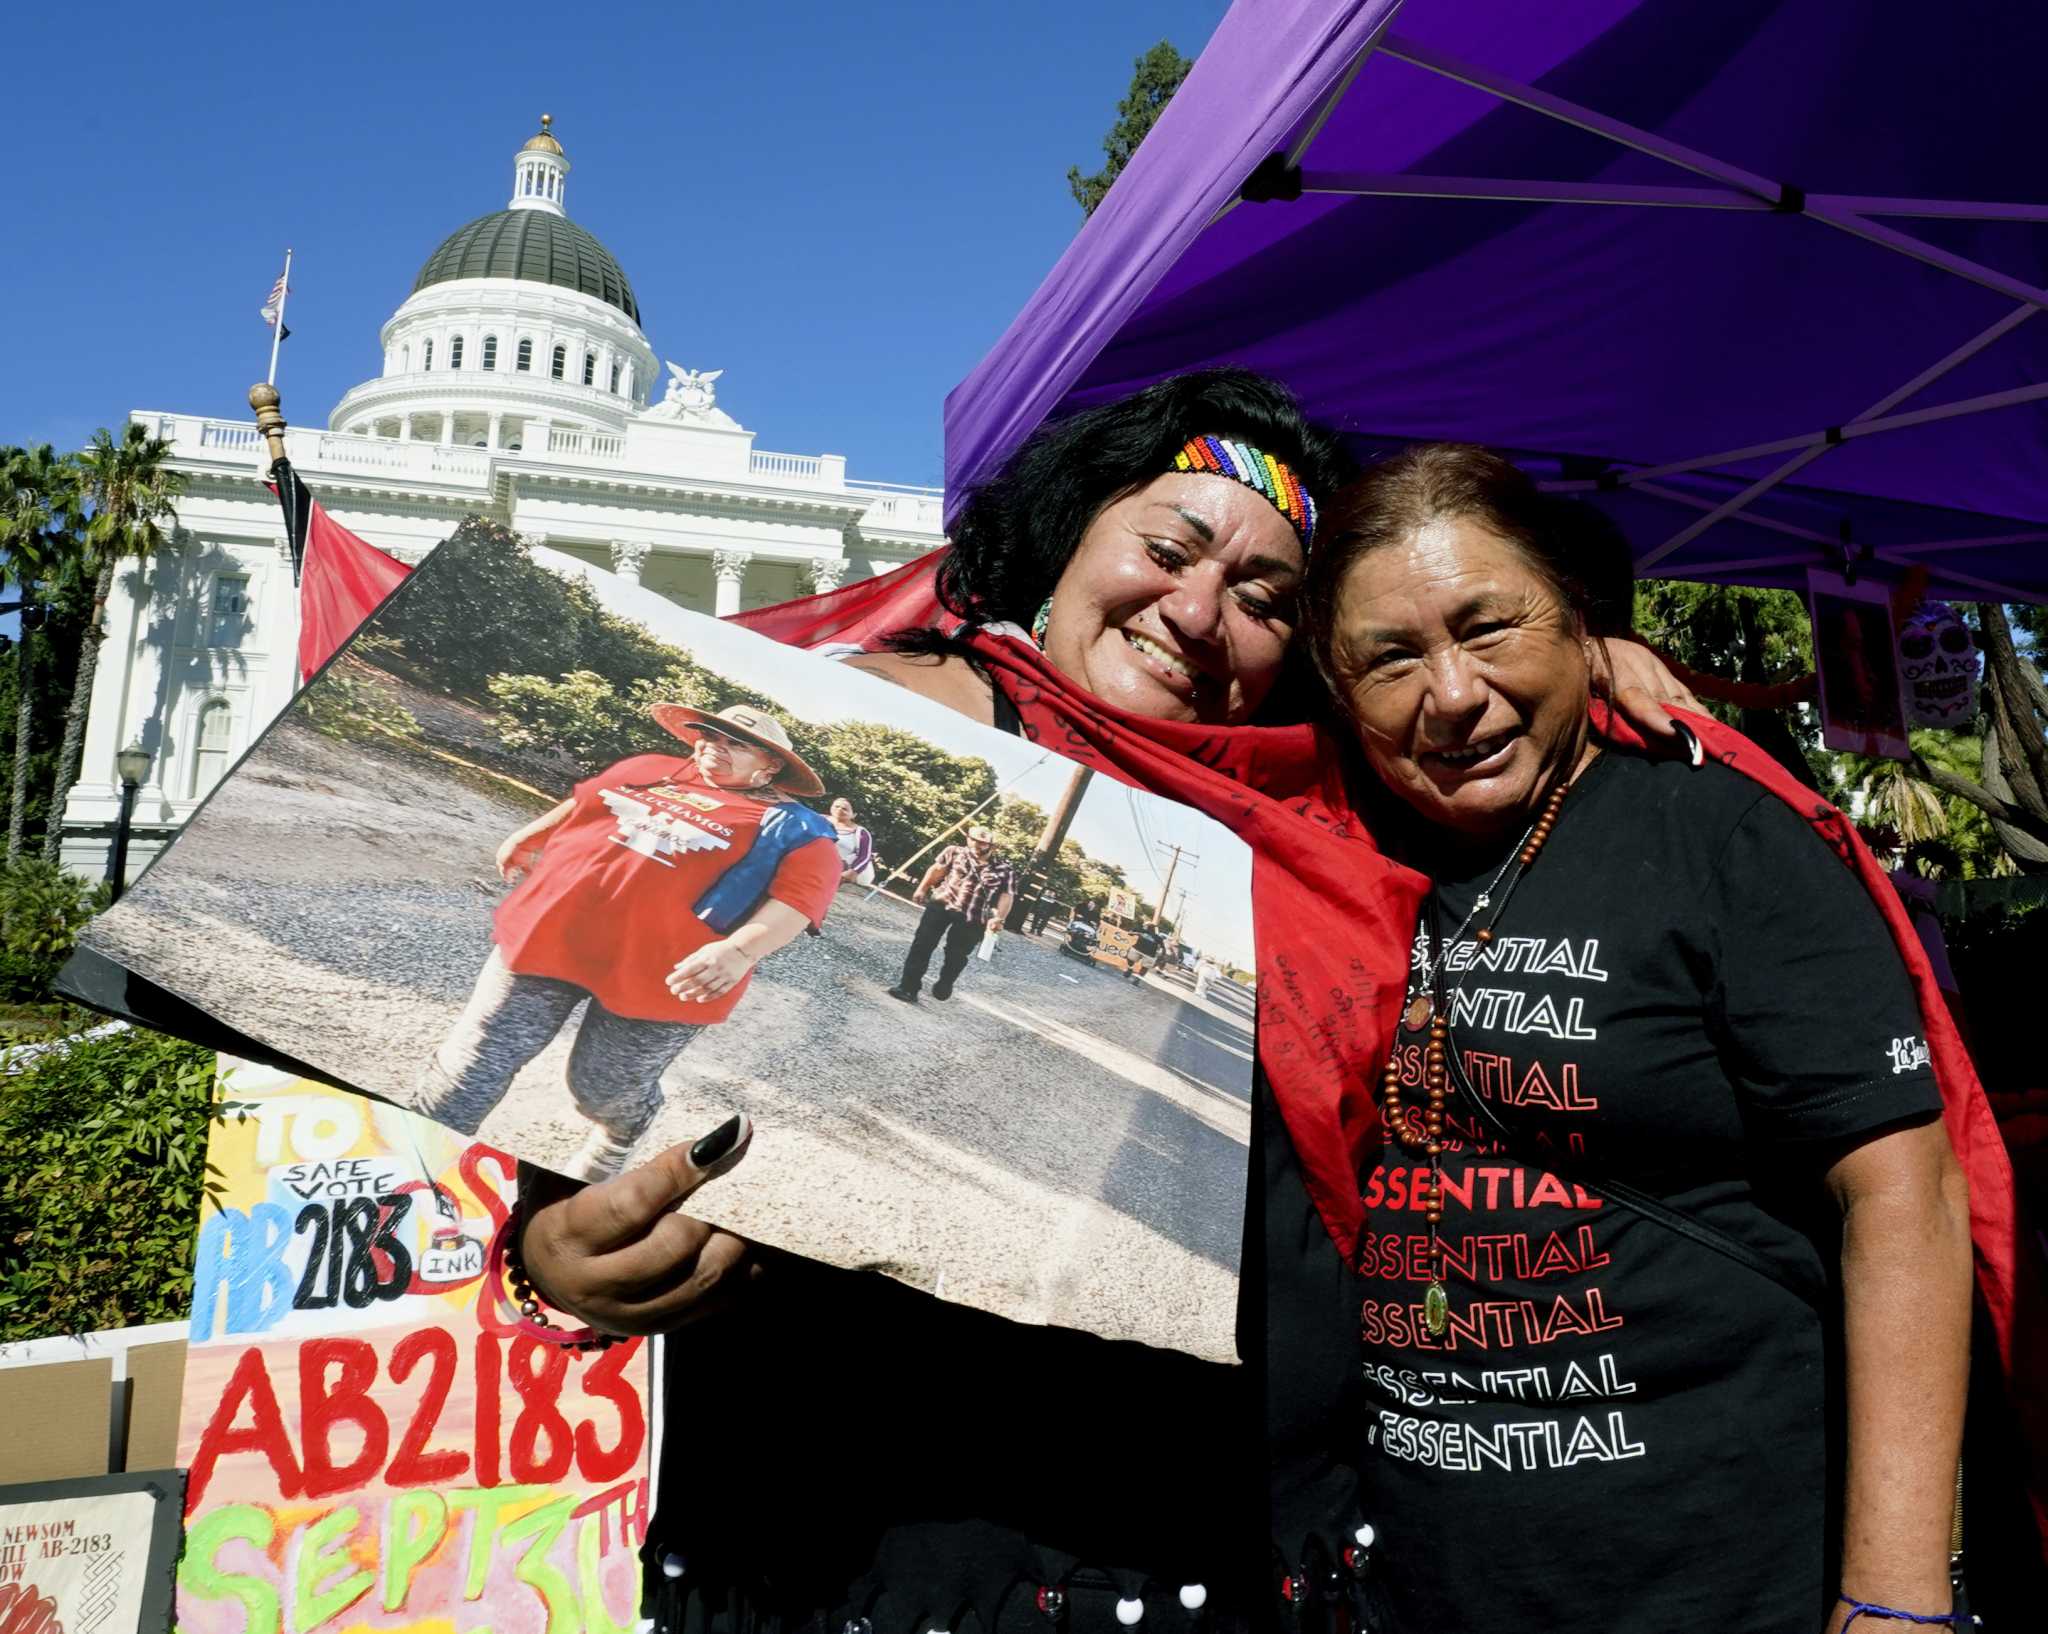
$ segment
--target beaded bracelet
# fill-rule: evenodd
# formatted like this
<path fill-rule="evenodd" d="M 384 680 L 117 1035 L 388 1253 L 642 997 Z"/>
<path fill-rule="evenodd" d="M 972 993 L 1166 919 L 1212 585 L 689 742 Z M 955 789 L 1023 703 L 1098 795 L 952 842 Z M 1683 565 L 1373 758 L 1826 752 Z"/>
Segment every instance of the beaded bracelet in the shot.
<path fill-rule="evenodd" d="M 486 1285 L 497 1308 L 498 1325 L 510 1331 L 556 1347 L 584 1352 L 600 1351 L 620 1341 L 620 1336 L 604 1333 L 594 1328 L 565 1329 L 556 1327 L 544 1309 L 517 1248 L 522 1215 L 516 1203 L 493 1235 L 487 1258 Z M 505 1297 L 504 1286 L 508 1276 L 516 1302 Z"/>
<path fill-rule="evenodd" d="M 1840 1594 L 1837 1602 L 1852 1608 L 1851 1616 L 1842 1624 L 1843 1634 L 1860 1617 L 1866 1615 L 1921 1625 L 1960 1625 L 1969 1620 L 1962 1614 L 1918 1614 L 1858 1600 L 1846 1594 Z"/>

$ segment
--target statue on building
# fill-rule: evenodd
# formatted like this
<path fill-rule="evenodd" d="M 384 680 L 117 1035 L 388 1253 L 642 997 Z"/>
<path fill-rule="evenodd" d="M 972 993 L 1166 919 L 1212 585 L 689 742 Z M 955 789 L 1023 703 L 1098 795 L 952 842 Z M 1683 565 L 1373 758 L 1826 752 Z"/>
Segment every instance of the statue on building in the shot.
<path fill-rule="evenodd" d="M 716 407 L 714 383 L 725 373 L 724 369 L 705 371 L 686 369 L 670 361 L 667 366 L 671 378 L 661 401 L 644 412 L 646 418 L 682 421 L 737 429 L 737 422 Z"/>

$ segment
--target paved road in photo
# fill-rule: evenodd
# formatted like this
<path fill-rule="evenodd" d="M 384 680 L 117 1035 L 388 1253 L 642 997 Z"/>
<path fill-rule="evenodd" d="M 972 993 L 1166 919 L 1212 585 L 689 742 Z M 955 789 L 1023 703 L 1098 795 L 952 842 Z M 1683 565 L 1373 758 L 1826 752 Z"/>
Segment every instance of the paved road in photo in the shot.
<path fill-rule="evenodd" d="M 1058 1322 L 1219 1356 L 1229 1356 L 1249 1123 L 1251 995 L 1221 980 L 1199 1004 L 1188 981 L 1153 977 L 1139 984 L 1060 952 L 1056 938 L 1002 937 L 991 961 L 972 960 L 951 1000 L 906 1006 L 889 997 L 918 914 L 906 901 L 842 889 L 823 929 L 764 961 L 731 1019 L 697 1040 L 667 1075 L 668 1101 L 640 1154 L 695 1137 L 742 1109 L 758 1127 L 748 1158 L 698 1197 L 697 1212 L 743 1232 L 1030 1320 Z M 505 892 L 490 859 L 499 841 L 541 806 L 422 754 L 335 742 L 288 720 L 93 935 L 94 945 L 280 1050 L 358 1088 L 403 1102 L 489 951 L 490 914 Z M 573 1026 L 523 1073 L 481 1134 L 534 1161 L 561 1161 L 583 1137 L 560 1077 Z"/>

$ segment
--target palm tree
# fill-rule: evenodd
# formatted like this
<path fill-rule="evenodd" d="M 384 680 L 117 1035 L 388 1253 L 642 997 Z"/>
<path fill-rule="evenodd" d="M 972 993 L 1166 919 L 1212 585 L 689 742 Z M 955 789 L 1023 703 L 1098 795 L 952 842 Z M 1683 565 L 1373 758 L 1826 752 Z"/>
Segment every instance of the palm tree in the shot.
<path fill-rule="evenodd" d="M 145 561 L 169 542 L 162 524 L 175 525 L 174 501 L 184 490 L 184 477 L 167 467 L 172 445 L 130 421 L 118 440 L 105 428 L 95 432 L 90 447 L 79 459 L 84 493 L 92 509 L 85 531 L 85 566 L 94 576 L 94 597 L 82 640 L 75 681 L 67 712 L 44 843 L 44 856 L 52 862 L 60 859 L 63 809 L 77 778 L 86 717 L 101 645 L 105 639 L 104 616 L 118 566 L 125 560 Z"/>
<path fill-rule="evenodd" d="M 1982 777 L 1983 740 L 1962 731 L 1915 729 L 1911 732 L 1911 761 L 1844 754 L 1836 757 L 1837 802 L 1852 812 L 1866 840 L 1889 865 L 1904 866 L 1930 878 L 1969 878 L 2016 873 L 2016 865 L 1979 808 L 1930 780 L 1935 775 L 1957 782 Z"/>
<path fill-rule="evenodd" d="M 24 848 L 31 763 L 35 698 L 33 633 L 39 624 L 44 592 L 75 569 L 83 520 L 80 474 L 75 458 L 57 455 L 48 444 L 33 449 L 11 448 L 0 451 L 0 582 L 19 591 L 21 631 L 16 650 L 18 708 L 15 726 L 14 764 L 6 858 L 11 864 Z"/>

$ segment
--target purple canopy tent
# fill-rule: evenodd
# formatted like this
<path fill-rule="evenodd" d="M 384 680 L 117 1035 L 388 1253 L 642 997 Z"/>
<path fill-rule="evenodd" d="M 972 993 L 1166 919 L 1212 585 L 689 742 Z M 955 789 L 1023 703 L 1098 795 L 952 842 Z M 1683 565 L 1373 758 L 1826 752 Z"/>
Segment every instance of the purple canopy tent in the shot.
<path fill-rule="evenodd" d="M 1237 0 L 1184 86 L 1106 199 L 988 357 L 947 399 L 947 488 L 953 505 L 1039 423 L 1192 366 L 1233 361 L 1278 376 L 1364 448 L 1443 436 L 1515 451 L 1552 488 L 1583 492 L 1614 515 L 1650 575 L 1798 587 L 1811 565 L 1889 575 L 1923 562 L 1933 592 L 1961 599 L 2048 600 L 2048 321 L 2048 203 L 2010 202 L 2041 195 L 2036 79 L 2048 55 L 2048 9 L 1968 0 L 1935 11 L 1900 0 L 1554 0 Z"/>

